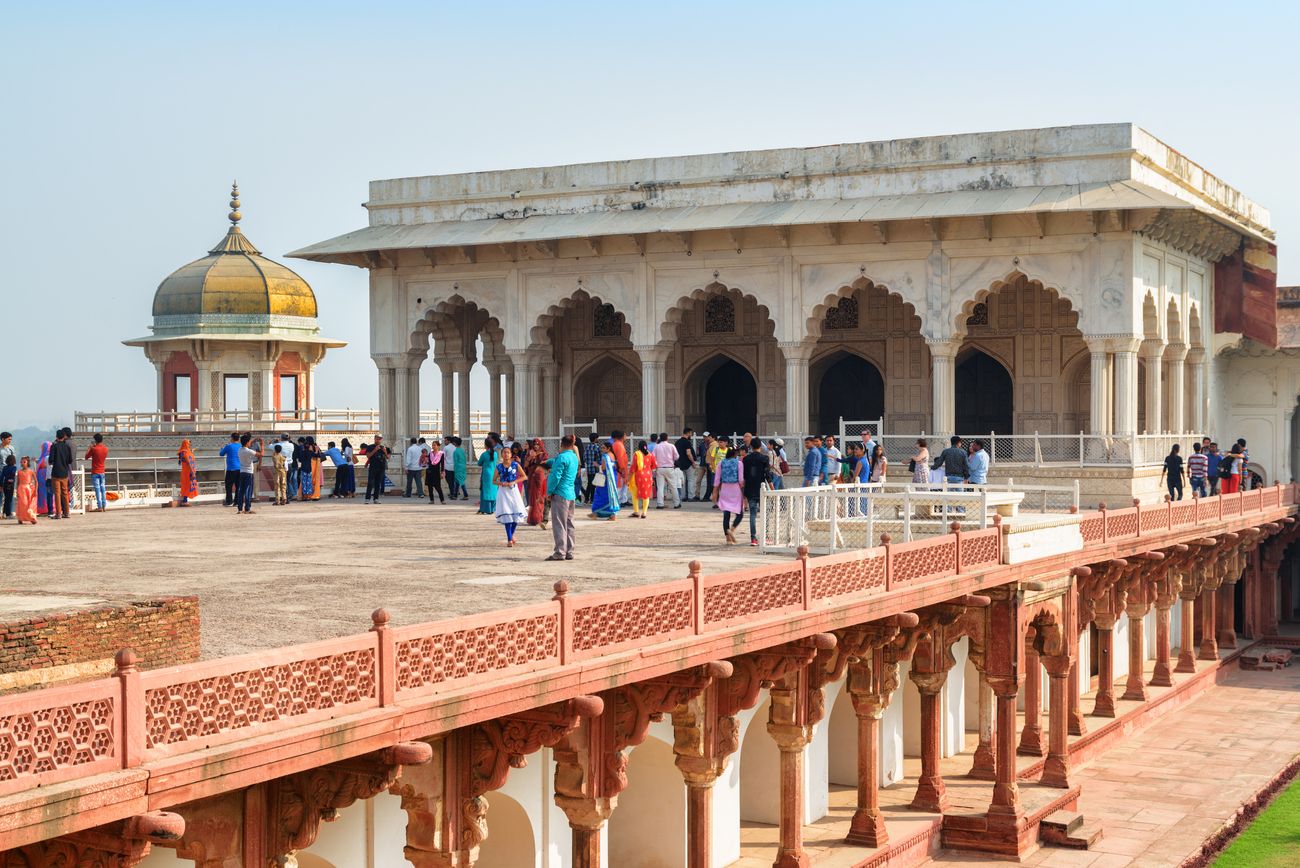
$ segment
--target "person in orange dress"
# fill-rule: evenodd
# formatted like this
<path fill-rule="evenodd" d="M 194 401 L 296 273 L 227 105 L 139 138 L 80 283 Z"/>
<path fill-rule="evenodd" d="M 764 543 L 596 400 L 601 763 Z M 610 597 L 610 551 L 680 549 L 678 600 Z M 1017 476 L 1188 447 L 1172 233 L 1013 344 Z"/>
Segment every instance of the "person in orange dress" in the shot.
<path fill-rule="evenodd" d="M 632 457 L 629 487 L 633 508 L 633 517 L 647 518 L 648 506 L 654 490 L 654 472 L 657 467 L 656 459 L 649 451 L 646 441 L 640 441 Z"/>
<path fill-rule="evenodd" d="M 187 439 L 182 441 L 177 454 L 180 471 L 180 494 L 177 506 L 188 506 L 188 501 L 198 496 L 196 460 L 190 441 Z"/>
<path fill-rule="evenodd" d="M 17 474 L 16 496 L 17 500 L 16 511 L 19 524 L 28 523 L 33 525 L 37 524 L 37 480 L 36 473 L 31 468 L 31 457 L 23 456 L 21 467 Z"/>
<path fill-rule="evenodd" d="M 611 431 L 612 453 L 617 472 L 617 486 L 620 503 L 626 503 L 629 498 L 628 487 L 630 479 L 629 459 L 624 442 L 624 433 L 619 430 Z"/>

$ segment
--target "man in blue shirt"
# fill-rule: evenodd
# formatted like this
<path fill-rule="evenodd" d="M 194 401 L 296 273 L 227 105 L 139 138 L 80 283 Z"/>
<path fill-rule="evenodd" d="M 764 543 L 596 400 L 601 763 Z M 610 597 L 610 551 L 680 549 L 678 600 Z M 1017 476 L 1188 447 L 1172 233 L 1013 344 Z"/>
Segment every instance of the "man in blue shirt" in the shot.
<path fill-rule="evenodd" d="M 225 461 L 224 486 L 224 506 L 228 507 L 234 504 L 240 480 L 239 440 L 240 434 L 231 432 L 229 442 L 220 449 L 219 454 Z"/>
<path fill-rule="evenodd" d="M 967 460 L 968 472 L 967 481 L 972 484 L 986 484 L 989 461 L 989 454 L 984 448 L 983 440 L 975 439 L 972 445 L 973 449 Z"/>
<path fill-rule="evenodd" d="M 552 461 L 546 487 L 551 499 L 551 515 L 554 550 L 547 561 L 572 560 L 575 538 L 573 516 L 579 463 L 574 435 L 569 434 L 562 438 L 559 452 Z"/>
<path fill-rule="evenodd" d="M 811 437 L 804 438 L 805 454 L 803 468 L 803 487 L 810 487 L 816 485 L 819 481 L 823 464 L 822 453 L 817 443 L 817 438 Z"/>

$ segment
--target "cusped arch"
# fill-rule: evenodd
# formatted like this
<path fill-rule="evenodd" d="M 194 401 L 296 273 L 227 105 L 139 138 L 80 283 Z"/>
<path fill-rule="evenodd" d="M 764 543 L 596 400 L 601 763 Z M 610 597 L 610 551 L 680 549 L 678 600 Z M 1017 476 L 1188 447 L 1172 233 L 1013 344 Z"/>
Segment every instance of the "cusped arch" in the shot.
<path fill-rule="evenodd" d="M 1067 303 L 1074 318 L 1074 327 L 1079 328 L 1080 311 L 1072 297 L 1058 286 L 1052 284 L 1020 268 L 1016 268 L 976 291 L 959 305 L 955 317 L 950 322 L 952 338 L 959 340 L 967 338 L 967 322 L 977 304 L 986 303 L 993 296 L 1005 289 L 1014 289 L 1021 281 L 1045 291 L 1055 300 L 1062 300 Z"/>
<path fill-rule="evenodd" d="M 726 346 L 719 346 L 710 354 L 696 361 L 684 370 L 682 376 L 682 383 L 689 384 L 702 375 L 706 379 L 714 371 L 727 361 L 733 361 L 745 369 L 757 384 L 760 379 L 752 364 Z"/>
<path fill-rule="evenodd" d="M 475 337 L 483 339 L 485 359 L 506 359 L 504 330 L 499 319 L 485 307 L 474 301 L 469 300 L 459 293 L 454 293 L 444 298 L 425 304 L 423 313 L 411 331 L 409 351 L 419 353 L 428 351 L 430 335 L 439 336 L 461 354 L 468 357 L 470 348 L 463 346 L 460 325 L 456 318 L 467 313 L 474 321 Z"/>
<path fill-rule="evenodd" d="M 711 295 L 726 294 L 741 307 L 746 302 L 752 302 L 762 317 L 762 327 L 759 335 L 760 339 L 775 336 L 775 323 L 769 307 L 752 294 L 715 280 L 707 284 L 693 289 L 690 293 L 680 296 L 667 310 L 662 317 L 660 327 L 660 343 L 666 345 L 672 344 L 678 339 L 680 323 L 697 302 L 706 301 Z"/>
<path fill-rule="evenodd" d="M 558 321 L 584 302 L 589 301 L 599 304 L 610 304 L 623 319 L 622 330 L 624 338 L 631 342 L 632 330 L 627 312 L 620 309 L 617 304 L 604 298 L 597 294 L 593 294 L 584 289 L 578 289 L 570 295 L 551 304 L 536 320 L 530 329 L 529 334 L 531 344 L 537 346 L 546 346 L 551 344 L 548 334 Z"/>
<path fill-rule="evenodd" d="M 883 379 L 885 375 L 881 360 L 873 357 L 864 352 L 860 346 L 847 342 L 837 342 L 833 344 L 819 344 L 809 361 L 809 369 L 815 369 L 822 365 L 829 363 L 833 364 L 840 357 L 846 355 L 854 356 L 861 359 L 874 367 Z"/>
<path fill-rule="evenodd" d="M 908 330 L 920 330 L 922 321 L 914 304 L 897 291 L 893 290 L 886 284 L 874 281 L 864 275 L 856 280 L 840 286 L 823 297 L 822 301 L 814 306 L 805 322 L 805 335 L 809 341 L 815 342 L 823 336 L 825 319 L 828 311 L 844 299 L 854 296 L 859 290 L 881 289 L 889 297 L 898 299 L 910 313 L 914 322 L 910 324 L 913 328 Z"/>
<path fill-rule="evenodd" d="M 954 366 L 959 366 L 975 353 L 979 353 L 988 357 L 1004 368 L 1008 376 L 1014 384 L 1015 378 L 1014 364 L 1011 360 L 1006 358 L 1001 352 L 979 340 L 972 340 L 963 344 L 954 359 Z"/>

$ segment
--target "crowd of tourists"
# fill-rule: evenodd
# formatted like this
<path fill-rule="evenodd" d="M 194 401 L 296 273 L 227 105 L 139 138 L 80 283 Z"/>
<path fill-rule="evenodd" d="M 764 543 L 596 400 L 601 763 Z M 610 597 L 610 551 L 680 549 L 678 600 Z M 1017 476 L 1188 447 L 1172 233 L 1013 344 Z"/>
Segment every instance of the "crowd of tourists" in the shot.
<path fill-rule="evenodd" d="M 1192 454 L 1183 456 L 1180 444 L 1173 444 L 1163 463 L 1161 479 L 1166 486 L 1170 500 L 1180 500 L 1184 498 L 1185 482 L 1195 496 L 1205 497 L 1222 493 L 1227 494 L 1250 490 L 1262 484 L 1262 478 L 1249 467 L 1249 452 L 1245 438 L 1237 439 L 1225 453 L 1217 443 L 1207 436 L 1192 444 Z"/>
<path fill-rule="evenodd" d="M 632 519 L 647 519 L 652 501 L 657 509 L 680 509 L 685 502 L 708 502 L 721 513 L 724 542 L 736 545 L 736 531 L 748 511 L 751 547 L 759 545 L 757 521 L 763 488 L 781 489 L 792 467 L 782 438 L 760 438 L 748 433 L 734 439 L 686 429 L 675 439 L 662 432 L 634 442 L 624 431 L 588 435 L 585 441 L 566 434 L 553 456 L 541 438 L 519 441 L 490 432 L 476 451 L 460 437 L 414 437 L 396 454 L 381 435 L 355 449 L 347 437 L 319 446 L 314 437 L 283 434 L 269 442 L 250 433 L 234 433 L 216 455 L 224 461 L 224 504 L 243 516 L 253 512 L 259 471 L 266 468 L 273 505 L 357 497 L 357 465 L 365 463 L 365 504 L 378 504 L 398 488 L 388 474 L 391 465 L 400 466 L 403 498 L 426 498 L 432 504 L 470 500 L 466 474 L 471 463 L 479 468 L 477 511 L 502 524 L 507 546 L 514 547 L 520 524 L 553 531 L 554 549 L 549 559 L 573 559 L 575 505 L 587 506 L 591 519 L 614 521 L 626 510 Z M 36 457 L 17 455 L 9 432 L 0 432 L 0 482 L 3 516 L 34 525 L 38 517 L 67 518 L 74 504 L 71 477 L 76 463 L 70 428 L 61 428 Z M 1162 464 L 1161 479 L 1173 500 L 1183 499 L 1186 487 L 1199 497 L 1247 490 L 1261 483 L 1250 467 L 1246 441 L 1239 438 L 1226 452 L 1207 436 L 1185 457 L 1176 443 Z M 834 435 L 805 437 L 801 469 L 803 486 L 885 482 L 890 480 L 890 460 L 871 432 L 842 445 Z M 926 438 L 917 438 L 903 478 L 914 484 L 981 485 L 988 481 L 990 457 L 984 441 L 954 436 L 938 455 L 932 455 Z M 102 434 L 95 434 L 84 455 L 91 484 L 86 511 L 103 512 L 107 506 L 105 472 L 109 451 Z M 199 495 L 198 458 L 187 438 L 175 452 L 180 478 L 177 499 L 166 505 L 184 507 Z"/>

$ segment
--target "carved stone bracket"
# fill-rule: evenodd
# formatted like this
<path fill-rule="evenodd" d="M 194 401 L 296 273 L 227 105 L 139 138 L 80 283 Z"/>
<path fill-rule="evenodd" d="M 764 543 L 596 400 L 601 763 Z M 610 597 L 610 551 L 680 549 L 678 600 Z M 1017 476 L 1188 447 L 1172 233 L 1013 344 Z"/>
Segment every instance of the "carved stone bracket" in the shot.
<path fill-rule="evenodd" d="M 158 811 L 136 816 L 99 827 L 24 846 L 7 852 L 0 852 L 0 863 L 7 868 L 130 868 L 139 864 L 149 855 L 153 843 L 178 841 L 185 831 L 185 821 L 179 814 Z"/>

